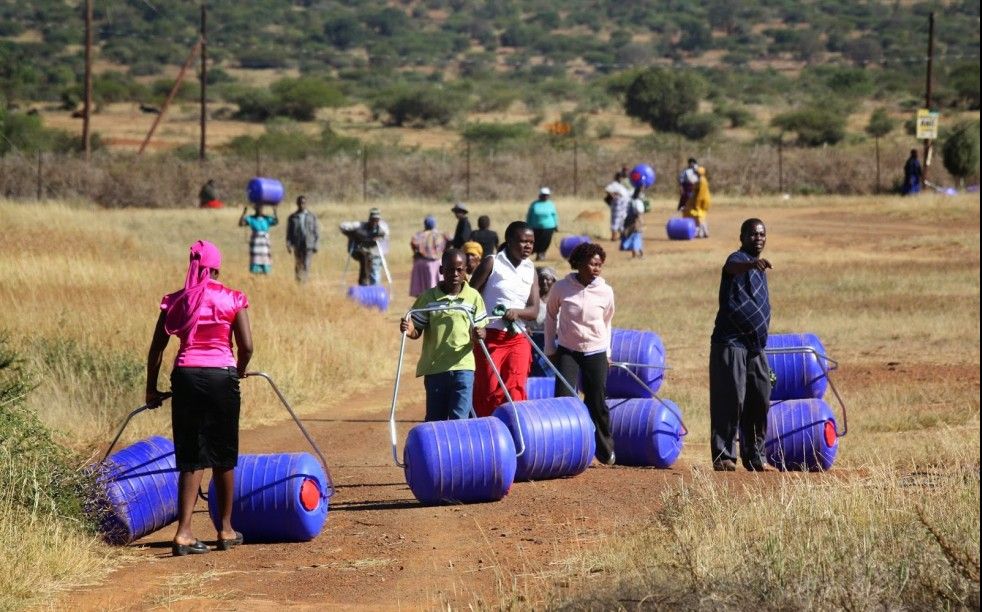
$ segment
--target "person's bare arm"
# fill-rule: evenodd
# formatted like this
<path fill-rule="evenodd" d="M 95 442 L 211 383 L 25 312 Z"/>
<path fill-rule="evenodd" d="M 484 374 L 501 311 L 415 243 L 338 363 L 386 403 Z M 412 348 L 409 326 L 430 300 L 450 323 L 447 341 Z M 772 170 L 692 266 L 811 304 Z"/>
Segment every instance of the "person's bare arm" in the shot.
<path fill-rule="evenodd" d="M 253 353 L 253 343 L 251 333 L 251 328 L 247 310 L 242 308 L 236 315 L 232 328 L 237 350 L 237 360 L 236 367 L 240 378 L 244 376 Z"/>
<path fill-rule="evenodd" d="M 493 269 L 494 260 L 494 256 L 486 256 L 481 261 L 471 277 L 470 284 L 473 288 L 481 293 Z"/>
<path fill-rule="evenodd" d="M 239 219 L 238 222 L 238 226 L 245 226 L 247 225 L 246 218 L 248 214 L 248 207 L 244 207 L 242 214 Z"/>
<path fill-rule="evenodd" d="M 169 338 L 164 325 L 166 317 L 166 312 L 162 311 L 159 316 L 154 330 L 150 347 L 147 358 L 147 376 L 145 400 L 148 403 L 158 403 L 162 394 L 157 388 L 159 373 L 162 362 L 163 353 L 167 345 Z"/>
<path fill-rule="evenodd" d="M 416 329 L 411 319 L 404 318 L 400 320 L 400 332 L 405 333 L 409 338 L 414 339 L 418 339 L 422 334 L 421 330 Z"/>

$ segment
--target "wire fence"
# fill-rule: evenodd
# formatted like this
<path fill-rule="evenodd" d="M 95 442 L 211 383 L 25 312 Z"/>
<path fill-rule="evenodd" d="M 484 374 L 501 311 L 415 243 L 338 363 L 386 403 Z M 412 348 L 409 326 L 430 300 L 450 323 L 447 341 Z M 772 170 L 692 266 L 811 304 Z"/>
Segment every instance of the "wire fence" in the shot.
<path fill-rule="evenodd" d="M 245 187 L 251 176 L 275 177 L 284 183 L 288 199 L 302 193 L 323 201 L 352 202 L 400 197 L 446 200 L 525 200 L 534 197 L 540 186 L 549 186 L 558 196 L 602 197 L 602 188 L 619 168 L 645 162 L 655 167 L 659 179 L 649 193 L 656 197 L 670 197 L 677 192 L 676 177 L 687 157 L 696 157 L 707 171 L 714 194 L 753 196 L 784 193 L 807 195 L 821 194 L 862 195 L 894 191 L 902 179 L 902 168 L 910 148 L 880 144 L 881 184 L 878 191 L 874 147 L 871 143 L 860 146 L 812 148 L 724 145 L 694 149 L 638 149 L 616 152 L 597 147 L 545 147 L 532 152 L 481 150 L 462 147 L 426 151 L 370 150 L 353 154 L 296 161 L 219 157 L 203 162 L 183 160 L 167 154 L 145 156 L 100 152 L 87 164 L 79 156 L 56 154 L 16 154 L 0 158 L 0 194 L 9 199 L 85 199 L 110 207 L 168 207 L 197 205 L 197 194 L 205 180 L 214 179 L 226 204 L 241 204 L 246 200 Z M 936 157 L 929 171 L 932 182 L 942 185 L 956 184 Z"/>

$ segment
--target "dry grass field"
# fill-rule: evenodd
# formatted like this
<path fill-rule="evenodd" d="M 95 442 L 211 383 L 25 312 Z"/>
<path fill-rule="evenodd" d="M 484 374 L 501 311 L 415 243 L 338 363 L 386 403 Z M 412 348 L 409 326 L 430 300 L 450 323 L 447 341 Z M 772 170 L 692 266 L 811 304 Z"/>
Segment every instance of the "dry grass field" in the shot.
<path fill-rule="evenodd" d="M 670 367 L 662 393 L 682 407 L 690 433 L 674 478 L 637 493 L 650 499 L 631 510 L 596 497 L 594 511 L 603 516 L 605 502 L 617 507 L 617 527 L 598 527 L 583 541 L 497 564 L 494 581 L 447 595 L 437 574 L 429 577 L 433 599 L 402 599 L 410 607 L 607 608 L 958 608 L 979 606 L 979 270 L 979 200 L 977 195 L 946 197 L 925 194 L 918 198 L 715 199 L 709 220 L 711 240 L 669 243 L 662 228 L 674 204 L 657 200 L 647 220 L 644 260 L 632 261 L 621 252 L 609 252 L 605 274 L 618 296 L 615 326 L 655 330 L 665 341 Z M 309 286 L 297 287 L 283 242 L 284 227 L 273 229 L 274 273 L 267 278 L 247 275 L 247 233 L 235 225 L 239 210 L 103 210 L 84 203 L 0 203 L 0 326 L 39 385 L 27 401 L 68 445 L 96 454 L 126 412 L 142 403 L 145 357 L 160 297 L 182 283 L 188 243 L 201 237 L 214 241 L 225 251 L 224 282 L 248 292 L 256 346 L 254 366 L 272 374 L 301 414 L 309 418 L 342 412 L 354 394 L 369 395 L 376 418 L 387 404 L 398 346 L 397 317 L 408 305 L 409 237 L 432 212 L 446 231 L 453 231 L 448 204 L 418 201 L 379 201 L 394 234 L 389 261 L 395 276 L 394 306 L 384 315 L 359 308 L 344 298 L 344 288 L 356 278 L 350 267 L 343 282 L 344 246 L 335 229 L 340 220 L 364 218 L 367 207 L 312 201 L 325 236 Z M 706 366 L 721 263 L 737 245 L 738 224 L 753 215 L 767 222 L 774 332 L 815 332 L 841 366 L 835 378 L 849 408 L 849 434 L 842 440 L 838 462 L 829 474 L 789 474 L 766 478 L 717 478 L 708 471 L 708 405 Z M 40 517 L 6 512 L 0 492 L 0 535 L 21 545 L 0 550 L 0 608 L 53 604 L 52 594 L 103 578 L 111 567 L 124 566 L 114 580 L 162 571 L 173 577 L 180 568 L 115 550 L 79 534 L 58 535 Z M 562 230 L 605 237 L 605 211 L 592 200 L 559 200 Z M 393 606 L 392 600 L 369 588 L 350 601 L 337 594 L 309 600 L 287 590 L 265 592 L 267 604 Z M 283 420 L 284 415 L 266 388 L 244 393 L 244 427 L 250 430 Z M 509 219 L 524 217 L 525 203 L 472 202 L 472 215 L 489 214 L 500 233 Z M 164 409 L 135 419 L 123 441 L 169 431 L 169 414 Z M 378 569 L 353 566 L 330 580 L 369 581 Z M 163 586 L 143 603 L 166 607 L 171 600 Z M 628 467 L 615 472 L 589 470 L 595 480 L 619 473 L 635 483 Z M 387 451 L 380 433 L 377 448 L 363 451 L 383 462 Z M 233 587 L 219 597 L 231 607 L 242 598 Z M 422 416 L 419 402 L 407 401 L 407 418 Z M 409 381 L 410 400 L 420 398 L 415 381 Z M 553 512 L 548 498 L 533 514 Z M 530 530 L 543 524 L 541 517 L 527 519 Z M 84 608 L 98 606 L 85 598 L 73 600 Z M 247 576 L 251 584 L 262 584 L 262 573 Z M 549 264 L 561 267 L 555 245 Z M 411 538 L 414 523 L 399 526 Z M 264 599 L 251 588 L 253 606 Z"/>

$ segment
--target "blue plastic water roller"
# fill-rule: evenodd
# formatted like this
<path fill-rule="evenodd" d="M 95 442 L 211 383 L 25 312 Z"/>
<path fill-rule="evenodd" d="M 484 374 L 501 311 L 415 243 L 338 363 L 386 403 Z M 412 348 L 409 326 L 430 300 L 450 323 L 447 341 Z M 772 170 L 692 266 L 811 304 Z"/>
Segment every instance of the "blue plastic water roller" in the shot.
<path fill-rule="evenodd" d="M 656 182 L 656 174 L 654 168 L 647 164 L 638 164 L 629 172 L 629 180 L 634 187 L 649 188 Z"/>
<path fill-rule="evenodd" d="M 560 242 L 560 251 L 561 255 L 564 259 L 568 259 L 576 247 L 582 244 L 591 242 L 591 238 L 586 235 L 574 235 L 565 237 Z"/>
<path fill-rule="evenodd" d="M 284 197 L 284 188 L 281 182 L 277 179 L 261 177 L 254 177 L 247 183 L 247 195 L 250 202 L 254 204 L 278 205 Z"/>
<path fill-rule="evenodd" d="M 694 219 L 686 217 L 674 217 L 669 219 L 666 225 L 666 232 L 669 239 L 674 240 L 691 240 L 696 237 L 697 229 L 697 225 Z"/>
<path fill-rule="evenodd" d="M 610 411 L 610 419 L 617 464 L 637 466 L 651 466 L 659 468 L 669 468 L 674 464 L 682 450 L 686 432 L 679 417 L 680 413 L 677 404 L 666 399 L 639 398 L 623 400 L 608 400 L 607 404 Z"/>
<path fill-rule="evenodd" d="M 631 367 L 630 369 L 650 387 L 653 392 L 657 392 L 663 382 L 665 359 L 665 348 L 658 334 L 648 331 L 614 328 L 612 332 L 610 360 L 614 362 L 639 363 L 649 367 Z M 610 370 L 607 380 L 606 388 L 607 398 L 648 398 L 652 395 L 625 371 L 615 367 Z"/>
<path fill-rule="evenodd" d="M 528 400 L 542 399 L 555 397 L 555 386 L 556 378 L 548 376 L 534 376 L 528 378 L 526 387 L 527 397 Z"/>
<path fill-rule="evenodd" d="M 767 358 L 769 366 L 776 376 L 776 383 L 773 387 L 770 398 L 772 402 L 791 399 L 823 398 L 828 386 L 828 379 L 823 370 L 820 358 L 810 351 L 803 351 L 794 353 L 768 353 Z M 825 347 L 817 336 L 811 333 L 790 334 L 773 334 L 768 336 L 766 349 L 781 349 L 799 347 L 809 347 L 821 355 L 826 355 Z M 826 361 L 824 365 L 828 369 L 831 364 Z"/>
<path fill-rule="evenodd" d="M 525 446 L 524 452 L 517 458 L 516 481 L 540 480 L 573 476 L 586 470 L 594 457 L 596 447 L 595 428 L 586 407 L 579 398 L 561 397 L 517 402 L 513 404 L 504 404 L 495 409 L 492 416 L 504 422 L 514 439 L 518 440 L 519 427 Z"/>
<path fill-rule="evenodd" d="M 375 308 L 383 312 L 387 310 L 390 299 L 390 295 L 388 289 L 382 285 L 355 285 L 348 288 L 347 296 L 360 304 L 369 308 Z"/>
<path fill-rule="evenodd" d="M 329 492 L 328 480 L 322 466 L 313 455 L 302 453 L 240 455 L 236 470 L 231 522 L 234 528 L 243 534 L 244 542 L 292 542 L 309 541 L 320 533 L 328 516 Z M 209 487 L 209 513 L 216 526 L 220 525 L 214 479 Z"/>
<path fill-rule="evenodd" d="M 403 458 L 406 481 L 417 500 L 426 504 L 487 502 L 499 500 L 507 494 L 514 481 L 516 470 L 516 451 L 511 434 L 501 421 L 492 417 L 470 419 L 424 422 L 412 428 L 407 437 Z"/>
<path fill-rule="evenodd" d="M 173 442 L 166 438 L 155 436 L 129 446 L 114 453 L 100 466 L 97 481 L 100 492 L 104 491 L 109 502 L 109 508 L 94 508 L 100 515 L 99 530 L 107 542 L 120 545 L 130 543 L 175 521 L 177 517 L 178 473 L 176 467 Z"/>
<path fill-rule="evenodd" d="M 820 398 L 789 400 L 772 403 L 767 418 L 767 432 L 765 446 L 767 461 L 781 470 L 804 471 L 828 471 L 833 465 L 837 455 L 839 439 L 835 416 L 829 405 Z"/>

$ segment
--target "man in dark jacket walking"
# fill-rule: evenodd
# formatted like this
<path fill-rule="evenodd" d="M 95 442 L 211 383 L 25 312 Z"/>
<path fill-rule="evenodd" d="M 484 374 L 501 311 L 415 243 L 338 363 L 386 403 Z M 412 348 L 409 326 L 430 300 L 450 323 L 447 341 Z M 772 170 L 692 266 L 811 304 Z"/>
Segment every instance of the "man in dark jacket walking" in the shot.
<path fill-rule="evenodd" d="M 719 307 L 711 339 L 709 374 L 710 381 L 711 455 L 714 469 L 718 471 L 732 471 L 736 469 L 735 441 L 738 430 L 740 434 L 740 456 L 744 467 L 752 472 L 769 470 L 764 457 L 764 447 L 771 386 L 770 370 L 764 351 L 766 345 L 771 314 L 766 270 L 773 268 L 769 261 L 760 257 L 766 243 L 766 228 L 761 220 L 752 217 L 742 224 L 740 232 L 741 248 L 729 256 L 723 267 L 719 292 Z"/>
<path fill-rule="evenodd" d="M 311 211 L 307 209 L 305 195 L 299 195 L 296 201 L 298 209 L 289 216 L 286 235 L 287 250 L 294 255 L 296 280 L 301 283 L 305 282 L 308 277 L 312 255 L 317 252 L 319 240 L 319 226 L 317 218 Z"/>
<path fill-rule="evenodd" d="M 452 246 L 457 249 L 462 249 L 464 243 L 470 240 L 472 228 L 468 218 L 468 210 L 462 203 L 458 202 L 451 209 L 458 221 L 455 230 L 452 240 Z"/>

